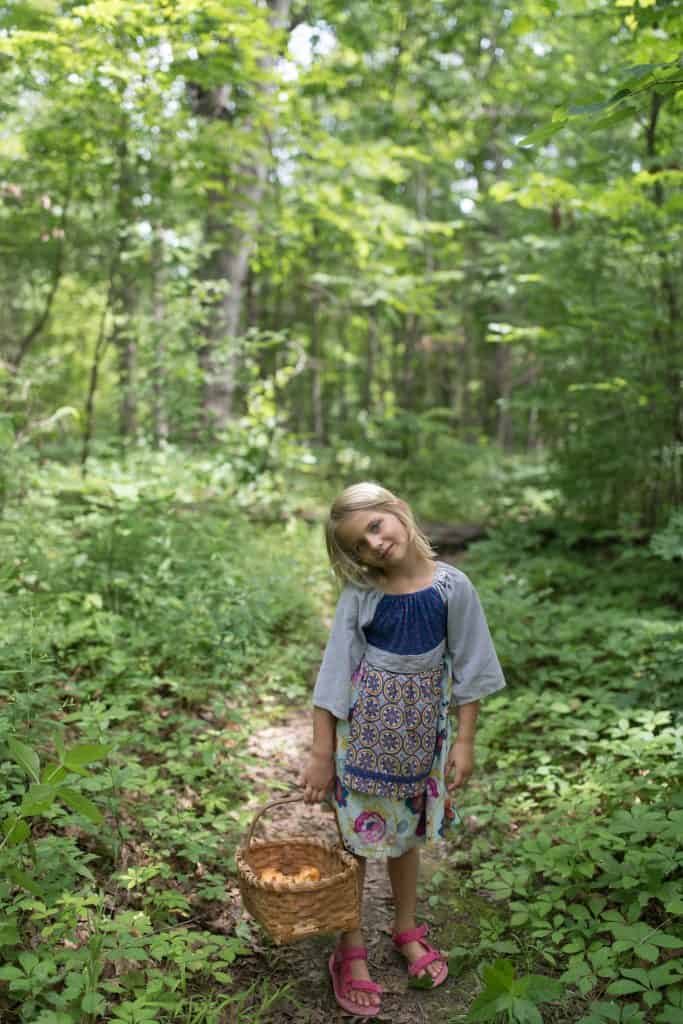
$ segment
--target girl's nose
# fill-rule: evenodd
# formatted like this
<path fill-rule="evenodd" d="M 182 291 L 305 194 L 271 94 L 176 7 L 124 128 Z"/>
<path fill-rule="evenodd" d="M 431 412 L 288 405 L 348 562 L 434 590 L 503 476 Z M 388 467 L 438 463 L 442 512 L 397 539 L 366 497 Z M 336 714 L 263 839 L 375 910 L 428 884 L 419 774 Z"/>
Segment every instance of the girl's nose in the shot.
<path fill-rule="evenodd" d="M 371 550 L 378 550 L 382 547 L 383 543 L 382 539 L 378 535 L 372 534 L 367 537 L 368 544 Z"/>

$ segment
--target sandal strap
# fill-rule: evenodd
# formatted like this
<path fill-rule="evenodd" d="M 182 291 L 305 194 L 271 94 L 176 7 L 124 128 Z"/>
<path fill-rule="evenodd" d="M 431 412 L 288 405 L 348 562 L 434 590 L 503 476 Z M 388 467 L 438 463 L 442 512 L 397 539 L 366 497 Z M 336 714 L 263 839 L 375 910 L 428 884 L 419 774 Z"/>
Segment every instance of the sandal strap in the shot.
<path fill-rule="evenodd" d="M 350 990 L 355 990 L 373 993 L 382 994 L 384 990 L 379 984 L 368 980 L 358 979 L 353 978 L 351 971 L 350 961 L 357 959 L 367 960 L 367 950 L 363 947 L 352 947 L 341 952 L 355 954 L 344 959 L 335 961 L 338 968 L 342 987 L 345 999 Z"/>
<path fill-rule="evenodd" d="M 381 994 L 383 991 L 382 987 L 378 984 L 374 982 L 351 978 L 345 980 L 347 988 L 374 993 Z"/>
<path fill-rule="evenodd" d="M 441 953 L 432 947 L 429 947 L 427 952 L 421 957 L 413 963 L 408 966 L 408 973 L 414 976 L 423 970 L 431 963 L 437 960 L 443 962 L 444 959 Z"/>
<path fill-rule="evenodd" d="M 401 933 L 395 933 L 392 938 L 395 945 L 399 947 L 413 941 L 418 941 L 424 938 L 428 933 L 428 927 L 426 923 Z"/>

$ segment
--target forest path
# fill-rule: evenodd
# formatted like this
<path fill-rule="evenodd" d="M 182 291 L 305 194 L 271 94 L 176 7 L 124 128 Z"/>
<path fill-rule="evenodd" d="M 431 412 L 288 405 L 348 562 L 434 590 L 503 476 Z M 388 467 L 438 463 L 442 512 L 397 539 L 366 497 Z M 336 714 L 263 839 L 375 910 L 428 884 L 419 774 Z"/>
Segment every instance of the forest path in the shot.
<path fill-rule="evenodd" d="M 384 861 L 368 861 L 363 908 L 363 932 L 368 949 L 371 977 L 384 987 L 381 1012 L 374 1020 L 396 1024 L 451 1024 L 462 1020 L 479 987 L 472 971 L 455 978 L 453 971 L 445 984 L 429 992 L 408 988 L 406 966 L 391 944 L 393 901 Z M 272 946 L 259 929 L 253 928 L 255 958 L 239 961 L 234 974 L 241 990 L 255 980 L 270 979 L 270 991 L 294 981 L 293 1001 L 284 1001 L 263 1019 L 270 1024 L 322 1024 L 362 1019 L 345 1014 L 334 1001 L 326 963 L 334 943 L 334 936 L 324 936 L 281 947 Z M 252 735 L 248 750 L 258 763 L 252 775 L 253 794 L 249 804 L 256 810 L 279 796 L 288 797 L 298 790 L 297 779 L 311 742 L 311 707 L 296 708 L 284 717 Z M 463 911 L 455 911 L 441 900 L 429 907 L 427 885 L 437 869 L 444 866 L 445 843 L 422 852 L 418 904 L 418 920 L 430 922 L 430 939 L 437 948 L 449 949 L 473 929 L 472 919 Z M 272 809 L 264 816 L 266 834 L 280 837 L 287 834 L 325 835 L 334 841 L 338 837 L 330 808 L 300 802 Z"/>
<path fill-rule="evenodd" d="M 384 861 L 369 861 L 367 870 L 363 909 L 363 929 L 368 948 L 371 976 L 385 988 L 381 1014 L 374 1020 L 396 1024 L 447 1024 L 462 1019 L 478 989 L 473 974 L 457 978 L 450 976 L 446 983 L 433 991 L 421 991 L 408 988 L 405 963 L 394 951 L 391 941 L 392 897 Z M 327 969 L 327 959 L 333 947 L 334 936 L 324 936 L 281 947 L 272 946 L 259 930 L 254 929 L 254 958 L 244 962 L 235 973 L 241 990 L 257 978 L 269 977 L 270 990 L 294 981 L 294 1002 L 285 1001 L 265 1018 L 270 1024 L 326 1024 L 357 1019 L 341 1012 L 334 999 Z M 297 788 L 297 778 L 311 741 L 311 709 L 302 707 L 252 736 L 248 752 L 260 762 L 252 777 L 254 788 L 252 803 L 254 810 L 277 798 L 280 785 L 283 799 Z M 264 817 L 267 835 L 306 834 L 337 838 L 331 810 L 319 805 L 306 805 L 302 802 L 271 809 Z M 438 849 L 422 853 L 418 914 L 418 919 L 430 922 L 430 937 L 435 947 L 448 949 L 458 928 L 458 917 L 441 903 L 429 908 L 426 889 L 430 878 L 441 865 Z M 463 913 L 461 924 L 471 933 L 472 921 Z"/>

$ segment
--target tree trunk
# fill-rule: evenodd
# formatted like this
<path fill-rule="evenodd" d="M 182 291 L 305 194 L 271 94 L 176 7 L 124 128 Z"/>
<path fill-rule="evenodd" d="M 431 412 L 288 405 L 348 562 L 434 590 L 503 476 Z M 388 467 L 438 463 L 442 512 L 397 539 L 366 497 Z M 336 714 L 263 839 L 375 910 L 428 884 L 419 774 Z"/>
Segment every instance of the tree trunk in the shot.
<path fill-rule="evenodd" d="M 115 259 L 110 274 L 109 283 L 96 338 L 89 378 L 89 384 L 86 399 L 83 420 L 83 429 L 81 455 L 81 474 L 84 478 L 87 474 L 87 466 L 94 429 L 95 399 L 98 385 L 100 365 L 110 339 L 107 334 L 106 325 L 107 315 L 110 309 L 113 291 L 113 278 Z"/>
<path fill-rule="evenodd" d="M 506 344 L 498 344 L 495 356 L 496 387 L 498 396 L 497 442 L 504 451 L 508 451 L 512 444 L 512 421 L 508 404 L 512 389 L 512 380 L 511 376 L 512 362 L 510 346 Z"/>
<path fill-rule="evenodd" d="M 225 215 L 224 192 L 212 192 L 208 198 L 213 207 L 208 216 L 205 228 L 205 242 L 215 251 L 203 270 L 203 279 L 226 285 L 223 295 L 212 303 L 204 332 L 205 342 L 199 353 L 199 360 L 203 373 L 203 410 L 205 427 L 210 435 L 224 427 L 233 416 L 236 382 L 239 359 L 239 341 L 244 291 L 249 261 L 254 244 L 258 208 L 262 198 L 266 175 L 264 164 L 241 168 L 240 176 L 250 177 L 251 181 L 240 193 L 240 226 L 225 230 Z"/>
<path fill-rule="evenodd" d="M 311 401 L 313 416 L 313 430 L 316 441 L 323 446 L 326 442 L 326 430 L 323 400 L 323 360 L 319 320 L 319 293 L 314 286 L 311 295 L 310 326 L 311 334 Z"/>
<path fill-rule="evenodd" d="M 463 439 L 469 443 L 474 443 L 478 437 L 480 425 L 477 415 L 477 403 L 475 399 L 476 341 L 471 313 L 466 308 L 463 319 L 463 334 L 461 366 L 461 418 Z"/>
<path fill-rule="evenodd" d="M 681 316 L 677 282 L 671 268 L 669 255 L 663 247 L 659 249 L 659 273 L 662 302 L 667 314 L 667 322 L 665 328 L 656 324 L 653 330 L 653 340 L 660 359 L 658 373 L 659 383 L 665 390 L 666 399 L 661 432 L 658 471 L 650 494 L 646 514 L 646 524 L 651 527 L 657 524 L 661 510 L 680 503 L 681 499 L 674 443 L 683 441 L 683 401 L 681 397 L 681 366 L 683 362 L 683 347 L 681 335 Z M 655 90 L 651 96 L 650 112 L 646 132 L 646 152 L 653 172 L 658 169 L 654 162 L 657 156 L 657 127 L 663 99 Z M 657 179 L 653 187 L 653 199 L 658 208 L 664 204 L 663 184 Z"/>
<path fill-rule="evenodd" d="M 404 348 L 402 365 L 401 384 L 400 392 L 401 396 L 401 407 L 409 412 L 417 407 L 417 398 L 415 386 L 416 355 L 417 343 L 420 327 L 419 318 L 414 314 L 409 314 L 405 321 L 404 332 Z"/>
<path fill-rule="evenodd" d="M 211 253 L 203 271 L 204 279 L 225 284 L 225 292 L 211 303 L 204 332 L 205 339 L 198 356 L 203 375 L 203 389 L 202 402 L 204 426 L 210 437 L 227 425 L 234 415 L 234 402 L 240 353 L 239 339 L 246 279 L 259 222 L 260 208 L 267 179 L 265 139 L 260 156 L 235 167 L 235 178 L 246 183 L 239 187 L 232 187 L 227 175 L 223 177 L 223 187 L 209 193 L 209 212 L 205 223 L 204 240 Z M 214 120 L 226 117 L 228 87 L 219 87 L 202 96 L 200 113 Z M 275 27 L 283 27 L 289 15 L 289 0 L 271 0 L 271 21 Z M 243 126 L 246 134 L 253 129 L 253 119 L 246 118 Z M 271 55 L 260 63 L 265 67 L 271 67 L 275 58 Z M 274 89 L 273 84 L 261 88 L 265 99 Z M 232 225 L 226 230 L 226 216 L 232 216 Z M 231 204 L 227 210 L 226 196 L 230 196 Z"/>
<path fill-rule="evenodd" d="M 43 309 L 32 326 L 20 341 L 11 367 L 14 375 L 16 375 L 24 359 L 33 343 L 40 334 L 48 321 L 53 303 L 55 298 L 63 275 L 65 239 L 68 207 L 71 193 L 67 193 L 56 237 L 56 248 L 52 280 Z"/>
<path fill-rule="evenodd" d="M 119 431 L 124 443 L 136 437 L 138 428 L 137 399 L 137 342 L 134 331 L 134 316 L 136 297 L 135 271 L 131 264 L 124 258 L 135 217 L 133 203 L 134 174 L 129 159 L 127 142 L 124 136 L 117 148 L 119 167 L 116 212 L 119 241 L 113 281 L 112 304 L 114 315 L 114 326 L 112 336 L 118 354 L 118 373 L 120 392 L 120 409 Z"/>
<path fill-rule="evenodd" d="M 371 416 L 374 409 L 374 386 L 377 358 L 377 323 L 376 308 L 372 307 L 367 313 L 368 319 L 367 324 L 366 347 L 366 366 L 363 384 L 363 408 Z"/>
<path fill-rule="evenodd" d="M 163 234 L 160 226 L 157 225 L 152 246 L 153 282 L 153 321 L 154 339 L 153 362 L 151 375 L 152 395 L 152 423 L 154 448 L 158 449 L 168 440 L 169 430 L 166 405 L 165 386 L 166 382 L 165 361 L 164 327 L 165 311 L 163 292 L 164 275 L 163 270 L 164 251 L 163 244 Z"/>

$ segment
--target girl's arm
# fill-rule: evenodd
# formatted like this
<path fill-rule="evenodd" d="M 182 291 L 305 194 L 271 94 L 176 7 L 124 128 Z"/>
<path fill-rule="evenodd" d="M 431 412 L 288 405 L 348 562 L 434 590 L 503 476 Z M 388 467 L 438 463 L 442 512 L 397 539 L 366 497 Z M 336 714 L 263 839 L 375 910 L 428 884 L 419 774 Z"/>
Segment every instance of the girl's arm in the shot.
<path fill-rule="evenodd" d="M 304 789 L 304 802 L 311 803 L 322 801 L 333 783 L 335 775 L 335 765 L 334 760 L 336 732 L 336 717 L 324 708 L 314 707 L 313 720 L 313 739 L 312 750 L 307 763 L 300 776 L 299 783 Z"/>
<path fill-rule="evenodd" d="M 313 741 L 311 754 L 298 780 L 304 788 L 304 798 L 309 804 L 321 800 L 332 786 L 335 776 L 336 719 L 346 719 L 349 715 L 352 677 L 360 661 L 366 642 L 360 623 L 360 605 L 361 595 L 357 588 L 347 585 L 341 593 L 337 604 L 330 634 L 314 689 Z"/>
<path fill-rule="evenodd" d="M 456 789 L 463 785 L 470 777 L 474 769 L 474 747 L 476 728 L 476 723 L 479 711 L 479 700 L 457 706 L 458 728 L 456 737 L 448 756 L 446 768 L 446 774 L 447 778 L 452 775 L 452 780 L 448 786 L 449 789 Z"/>

